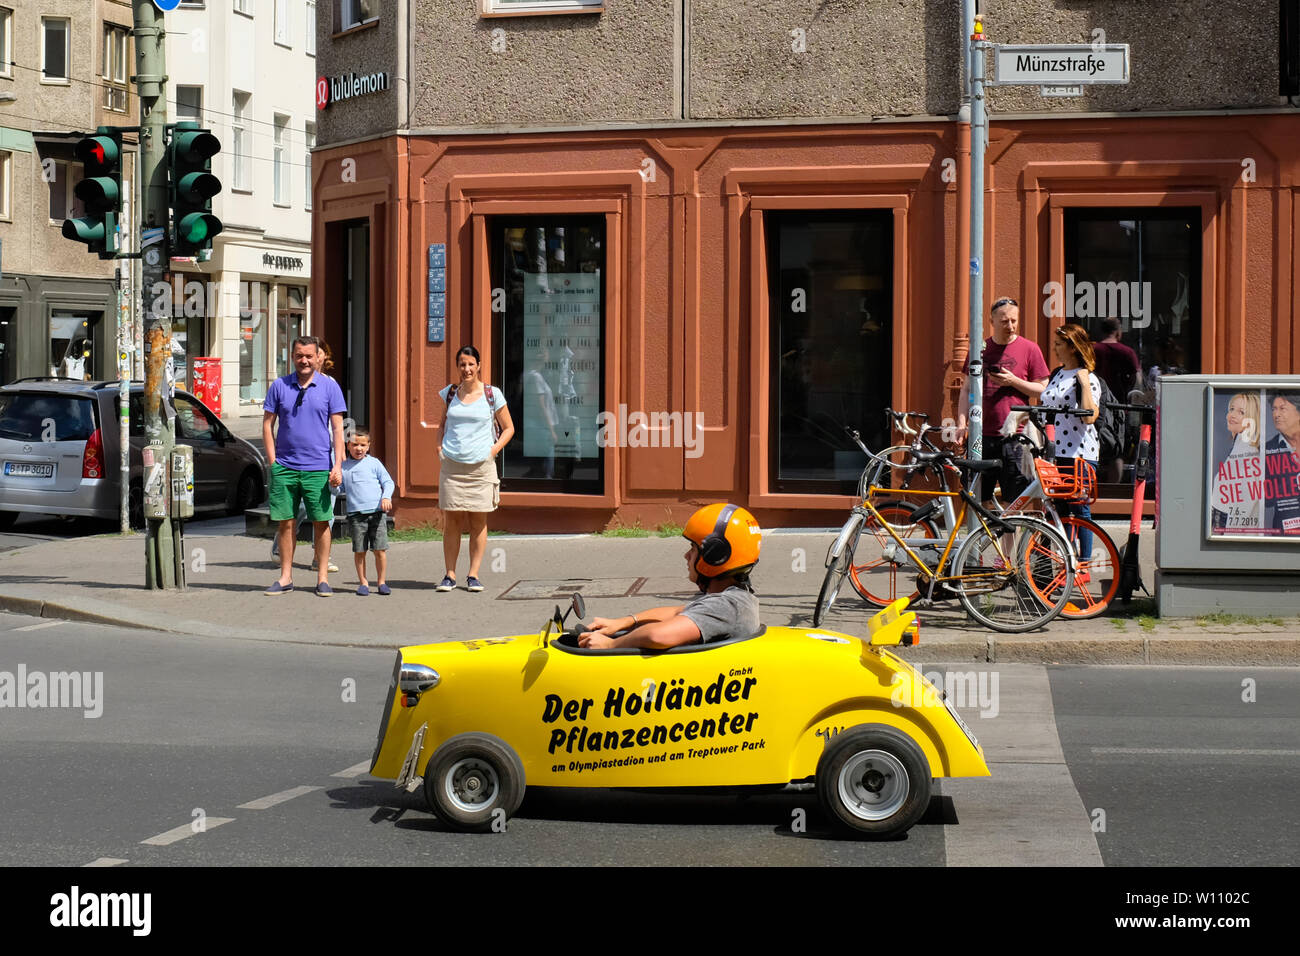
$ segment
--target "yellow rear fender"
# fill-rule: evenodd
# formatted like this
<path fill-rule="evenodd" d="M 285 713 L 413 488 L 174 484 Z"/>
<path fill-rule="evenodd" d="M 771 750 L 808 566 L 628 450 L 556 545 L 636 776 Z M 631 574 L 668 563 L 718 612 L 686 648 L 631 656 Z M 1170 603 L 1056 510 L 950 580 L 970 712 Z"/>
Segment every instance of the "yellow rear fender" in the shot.
<path fill-rule="evenodd" d="M 814 776 L 821 756 L 837 735 L 858 726 L 877 725 L 893 728 L 912 738 L 924 754 L 933 777 L 990 776 L 989 771 L 980 752 L 942 706 L 917 708 L 893 706 L 890 701 L 876 698 L 860 698 L 840 702 L 815 716 L 795 744 L 790 763 L 790 780 L 798 780 Z"/>

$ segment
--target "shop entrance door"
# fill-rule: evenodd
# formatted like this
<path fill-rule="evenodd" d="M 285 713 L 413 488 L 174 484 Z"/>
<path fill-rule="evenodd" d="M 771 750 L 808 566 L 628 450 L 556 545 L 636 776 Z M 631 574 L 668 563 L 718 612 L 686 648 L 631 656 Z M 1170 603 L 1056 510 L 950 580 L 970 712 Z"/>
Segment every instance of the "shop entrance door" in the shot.
<path fill-rule="evenodd" d="M 17 377 L 16 351 L 17 310 L 13 307 L 0 308 L 0 385 L 6 384 L 12 381 Z"/>

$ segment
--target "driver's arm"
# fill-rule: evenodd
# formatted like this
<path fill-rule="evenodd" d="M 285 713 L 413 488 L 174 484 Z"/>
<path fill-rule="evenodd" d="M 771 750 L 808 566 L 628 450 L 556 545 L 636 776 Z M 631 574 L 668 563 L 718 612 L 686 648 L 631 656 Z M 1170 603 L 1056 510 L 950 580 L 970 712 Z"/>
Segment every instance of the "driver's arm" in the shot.
<path fill-rule="evenodd" d="M 690 618 L 680 614 L 676 614 L 668 619 L 639 625 L 633 630 L 617 638 L 613 638 L 595 631 L 587 632 L 579 637 L 579 646 L 604 649 L 623 647 L 658 649 L 665 649 L 700 641 L 702 636 L 700 629 Z"/>
<path fill-rule="evenodd" d="M 618 633 L 648 624 L 667 621 L 681 613 L 685 605 L 654 608 L 618 618 L 610 619 L 595 617 L 587 630 L 611 637 Z"/>

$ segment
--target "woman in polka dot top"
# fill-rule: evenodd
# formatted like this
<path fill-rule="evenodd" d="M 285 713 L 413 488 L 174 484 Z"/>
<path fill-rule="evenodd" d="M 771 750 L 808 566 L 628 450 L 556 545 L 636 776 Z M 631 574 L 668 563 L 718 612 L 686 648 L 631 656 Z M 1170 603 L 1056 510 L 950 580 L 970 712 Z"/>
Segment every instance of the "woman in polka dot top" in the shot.
<path fill-rule="evenodd" d="M 1070 322 L 1055 331 L 1052 348 L 1060 365 L 1053 373 L 1040 398 L 1043 407 L 1087 409 L 1088 416 L 1062 415 L 1056 417 L 1055 451 L 1057 464 L 1073 467 L 1075 458 L 1084 458 L 1096 469 L 1099 463 L 1100 447 L 1095 422 L 1097 417 L 1101 393 L 1100 381 L 1094 373 L 1095 359 L 1089 336 L 1083 326 Z M 1086 560 L 1091 558 L 1092 534 L 1084 529 L 1079 536 L 1079 554 Z M 1091 517 L 1088 504 L 1068 504 L 1068 512 L 1087 519 Z M 1066 506 L 1058 504 L 1063 514 Z"/>

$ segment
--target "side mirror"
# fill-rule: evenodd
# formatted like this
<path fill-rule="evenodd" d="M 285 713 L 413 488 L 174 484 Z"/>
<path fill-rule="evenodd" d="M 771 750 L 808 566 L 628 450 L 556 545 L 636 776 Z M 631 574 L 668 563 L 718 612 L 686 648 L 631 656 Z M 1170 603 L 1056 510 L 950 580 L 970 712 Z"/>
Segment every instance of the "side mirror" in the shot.
<path fill-rule="evenodd" d="M 585 616 L 585 601 L 580 593 L 575 592 L 572 596 L 572 610 L 578 620 L 582 620 Z"/>

